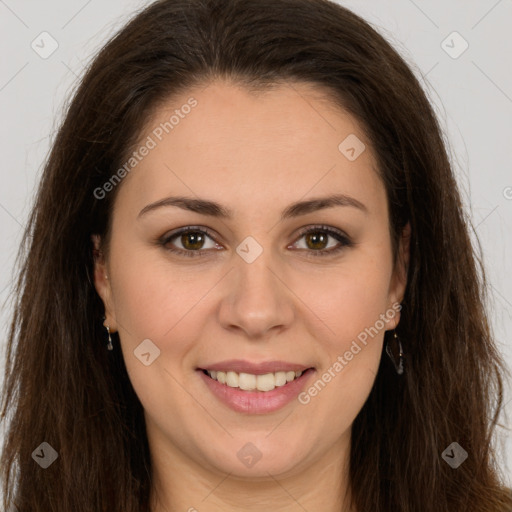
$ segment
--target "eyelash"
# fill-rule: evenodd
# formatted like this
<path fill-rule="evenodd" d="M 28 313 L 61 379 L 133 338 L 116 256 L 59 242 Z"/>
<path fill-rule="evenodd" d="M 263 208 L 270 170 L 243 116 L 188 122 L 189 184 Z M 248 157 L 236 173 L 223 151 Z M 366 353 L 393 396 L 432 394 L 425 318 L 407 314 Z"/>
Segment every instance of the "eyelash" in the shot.
<path fill-rule="evenodd" d="M 336 239 L 341 245 L 333 249 L 311 250 L 306 250 L 306 256 L 316 258 L 330 256 L 338 253 L 345 248 L 354 246 L 353 242 L 342 231 L 323 225 L 317 225 L 309 228 L 301 232 L 298 236 L 295 243 L 304 236 L 310 233 L 323 232 Z M 209 229 L 197 226 L 188 226 L 159 239 L 158 244 L 162 246 L 166 250 L 170 252 L 188 257 L 197 257 L 212 250 L 213 249 L 199 250 L 190 250 L 186 251 L 179 249 L 167 247 L 170 241 L 178 237 L 183 234 L 190 233 L 201 233 L 206 235 L 215 241 L 213 234 Z"/>

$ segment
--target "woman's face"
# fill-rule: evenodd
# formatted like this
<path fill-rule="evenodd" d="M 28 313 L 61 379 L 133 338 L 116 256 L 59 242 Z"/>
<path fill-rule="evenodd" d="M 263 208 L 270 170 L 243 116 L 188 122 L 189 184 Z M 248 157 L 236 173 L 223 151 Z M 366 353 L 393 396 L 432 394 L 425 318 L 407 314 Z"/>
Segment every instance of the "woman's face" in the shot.
<path fill-rule="evenodd" d="M 393 329 L 399 320 L 398 304 L 404 293 L 404 273 L 394 269 L 385 189 L 376 172 L 376 160 L 368 141 L 355 119 L 322 97 L 320 89 L 302 84 L 285 84 L 258 96 L 230 83 L 218 81 L 175 98 L 159 110 L 140 139 L 130 171 L 120 184 L 114 208 L 110 250 L 105 263 L 97 259 L 94 283 L 106 306 L 107 324 L 119 333 L 122 352 L 132 384 L 144 408 L 150 448 L 162 461 L 181 460 L 202 470 L 242 477 L 294 474 L 323 460 L 348 452 L 351 425 L 370 393 L 379 364 L 385 330 Z M 304 371 L 298 379 L 292 372 Z"/>

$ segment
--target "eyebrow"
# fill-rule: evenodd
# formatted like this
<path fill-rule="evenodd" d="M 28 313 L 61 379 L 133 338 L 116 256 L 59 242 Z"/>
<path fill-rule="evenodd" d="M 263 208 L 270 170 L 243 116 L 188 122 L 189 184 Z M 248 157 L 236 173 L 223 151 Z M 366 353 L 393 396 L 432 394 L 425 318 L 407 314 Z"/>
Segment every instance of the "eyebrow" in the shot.
<path fill-rule="evenodd" d="M 138 218 L 150 212 L 163 207 L 176 207 L 204 215 L 225 219 L 232 219 L 234 216 L 234 212 L 218 203 L 213 201 L 180 196 L 168 197 L 147 205 L 140 211 L 137 217 Z M 335 194 L 327 196 L 293 203 L 283 210 L 281 216 L 281 220 L 292 218 L 308 214 L 323 209 L 335 207 L 352 207 L 367 213 L 368 209 L 362 202 L 350 196 L 343 194 Z"/>

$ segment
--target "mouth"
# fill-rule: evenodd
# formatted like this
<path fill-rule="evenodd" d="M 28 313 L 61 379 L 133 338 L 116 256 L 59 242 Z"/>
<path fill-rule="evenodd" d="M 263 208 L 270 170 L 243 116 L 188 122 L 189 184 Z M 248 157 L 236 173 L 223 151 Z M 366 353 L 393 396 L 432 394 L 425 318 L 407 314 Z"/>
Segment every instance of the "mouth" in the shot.
<path fill-rule="evenodd" d="M 197 372 L 209 392 L 228 408 L 238 413 L 263 414 L 274 412 L 293 402 L 303 390 L 312 376 L 316 372 L 315 368 L 297 365 L 272 363 L 257 365 L 250 365 L 246 363 L 232 363 L 205 368 L 196 368 Z"/>

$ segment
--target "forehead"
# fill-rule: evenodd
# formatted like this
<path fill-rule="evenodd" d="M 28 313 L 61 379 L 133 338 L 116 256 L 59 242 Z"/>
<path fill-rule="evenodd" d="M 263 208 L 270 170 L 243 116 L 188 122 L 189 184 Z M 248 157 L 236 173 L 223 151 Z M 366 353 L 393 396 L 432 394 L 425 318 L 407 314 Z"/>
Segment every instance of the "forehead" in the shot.
<path fill-rule="evenodd" d="M 173 193 L 206 197 L 241 211 L 253 205 L 263 207 L 258 201 L 265 201 L 267 206 L 287 204 L 305 196 L 316 196 L 337 191 L 355 196 L 377 205 L 385 197 L 371 146 L 362 128 L 354 117 L 344 110 L 321 88 L 311 84 L 284 83 L 262 92 L 252 92 L 242 86 L 223 81 L 216 81 L 200 88 L 195 88 L 174 96 L 159 106 L 146 124 L 134 150 L 139 153 L 136 164 L 124 179 L 119 196 L 142 208 L 147 203 Z M 144 145 L 150 150 L 142 151 Z"/>

